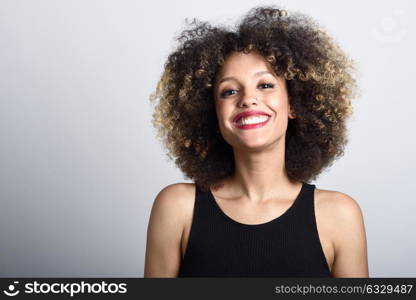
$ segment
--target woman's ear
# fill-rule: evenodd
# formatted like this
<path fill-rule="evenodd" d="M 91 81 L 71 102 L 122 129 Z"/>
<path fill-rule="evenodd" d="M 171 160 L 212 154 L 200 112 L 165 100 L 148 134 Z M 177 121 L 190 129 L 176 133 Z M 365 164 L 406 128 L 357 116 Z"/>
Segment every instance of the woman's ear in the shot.
<path fill-rule="evenodd" d="M 291 119 L 295 119 L 296 117 L 295 111 L 294 110 L 291 104 L 292 102 L 292 100 L 290 96 L 288 94 L 288 100 L 289 112 L 288 117 Z"/>
<path fill-rule="evenodd" d="M 293 109 L 290 107 L 289 110 L 289 118 L 291 119 L 295 119 L 296 117 L 296 115 Z"/>

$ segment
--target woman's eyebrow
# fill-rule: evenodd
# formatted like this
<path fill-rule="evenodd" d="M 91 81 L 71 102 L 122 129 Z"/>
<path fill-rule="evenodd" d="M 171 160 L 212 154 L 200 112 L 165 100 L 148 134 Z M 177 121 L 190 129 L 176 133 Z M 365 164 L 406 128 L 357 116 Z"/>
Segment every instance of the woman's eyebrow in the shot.
<path fill-rule="evenodd" d="M 237 81 L 238 80 L 234 77 L 230 76 L 231 77 L 225 77 L 219 80 L 217 84 L 218 85 L 223 82 L 229 80 L 233 80 Z M 258 76 L 265 74 L 268 74 L 266 73 L 273 75 L 271 76 L 275 76 L 269 71 L 260 71 L 255 73 L 254 72 L 253 77 Z"/>

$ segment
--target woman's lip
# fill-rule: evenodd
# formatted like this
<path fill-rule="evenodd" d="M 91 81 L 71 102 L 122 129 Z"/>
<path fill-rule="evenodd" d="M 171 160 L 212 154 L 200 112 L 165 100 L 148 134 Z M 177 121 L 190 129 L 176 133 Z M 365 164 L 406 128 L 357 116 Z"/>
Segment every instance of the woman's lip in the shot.
<path fill-rule="evenodd" d="M 234 126 L 239 129 L 246 130 L 258 128 L 265 126 L 269 121 L 271 118 L 272 117 L 268 117 L 268 119 L 263 122 L 260 123 L 250 124 L 241 125 L 234 122 Z"/>
<path fill-rule="evenodd" d="M 240 113 L 236 116 L 235 116 L 233 121 L 236 122 L 238 122 L 241 118 L 245 117 L 256 116 L 266 116 L 270 117 L 270 115 L 262 111 L 256 110 L 250 110 L 252 111 L 247 111 Z"/>

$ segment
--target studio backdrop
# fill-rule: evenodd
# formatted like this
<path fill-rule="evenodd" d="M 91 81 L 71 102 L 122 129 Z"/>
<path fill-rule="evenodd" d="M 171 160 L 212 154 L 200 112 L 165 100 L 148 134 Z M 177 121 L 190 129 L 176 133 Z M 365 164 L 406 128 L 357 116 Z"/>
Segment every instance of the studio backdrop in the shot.
<path fill-rule="evenodd" d="M 0 0 L 0 277 L 40 276 L 103 277 L 143 277 L 147 225 L 152 204 L 158 192 L 167 185 L 179 182 L 190 182 L 168 157 L 151 124 L 153 108 L 148 98 L 159 79 L 167 56 L 174 48 L 176 35 L 185 27 L 185 18 L 203 20 L 218 24 L 232 24 L 249 9 L 260 4 L 274 4 L 309 15 L 326 28 L 348 55 L 354 59 L 359 69 L 360 96 L 353 100 L 354 114 L 348 124 L 349 141 L 344 156 L 339 159 L 314 182 L 317 188 L 341 191 L 355 199 L 362 209 L 366 228 L 370 277 L 416 277 L 416 232 L 415 159 L 416 100 L 414 91 L 416 40 L 415 2 L 410 0 L 386 1 L 348 1 L 300 0 L 263 2 L 246 0 L 212 1 L 110 1 Z"/>

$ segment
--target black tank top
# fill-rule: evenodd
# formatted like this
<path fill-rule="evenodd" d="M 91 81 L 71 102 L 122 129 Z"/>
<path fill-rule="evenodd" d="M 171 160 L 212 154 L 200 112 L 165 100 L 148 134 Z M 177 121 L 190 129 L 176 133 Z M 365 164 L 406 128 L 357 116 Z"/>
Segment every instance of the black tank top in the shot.
<path fill-rule="evenodd" d="M 178 277 L 332 277 L 329 270 L 320 241 L 317 229 L 314 208 L 314 185 L 303 182 L 302 188 L 295 201 L 282 215 L 270 221 L 260 224 L 246 224 L 240 223 L 227 216 L 218 205 L 211 191 L 202 192 L 196 183 L 196 193 L 192 223 L 184 258 L 181 263 Z"/>

